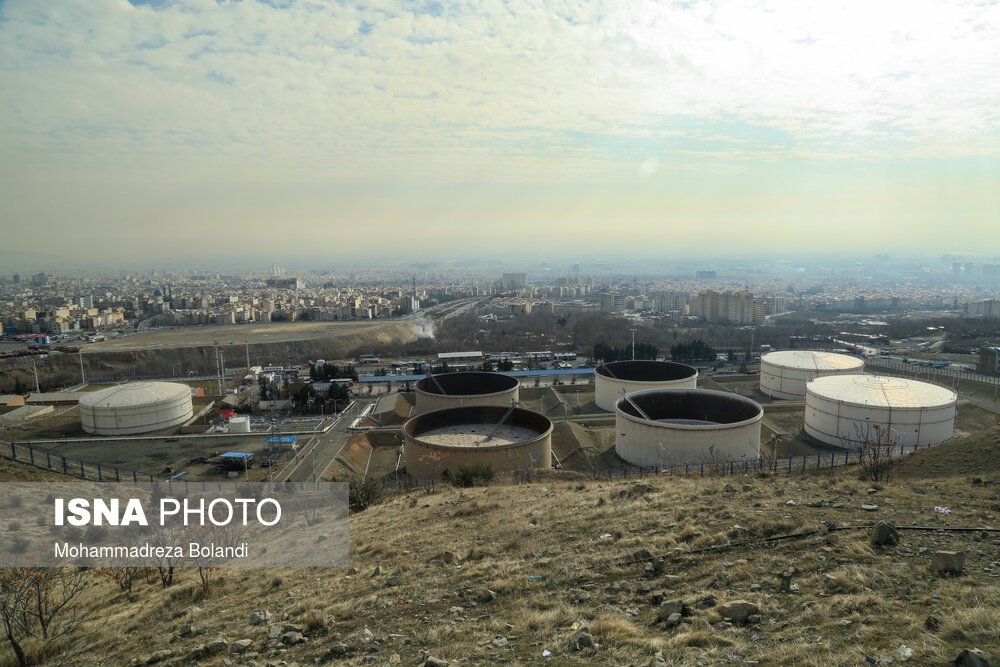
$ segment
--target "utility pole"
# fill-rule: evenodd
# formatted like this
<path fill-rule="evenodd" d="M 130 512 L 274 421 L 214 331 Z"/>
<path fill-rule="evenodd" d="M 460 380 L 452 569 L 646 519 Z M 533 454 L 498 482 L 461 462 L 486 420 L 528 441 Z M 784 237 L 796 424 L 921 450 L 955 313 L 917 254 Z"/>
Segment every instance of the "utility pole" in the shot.
<path fill-rule="evenodd" d="M 635 361 L 635 334 L 637 330 L 636 328 L 631 328 L 630 330 L 632 333 L 632 361 Z"/>
<path fill-rule="evenodd" d="M 219 358 L 219 352 L 218 343 L 216 343 L 215 352 L 217 366 L 217 370 L 218 390 L 219 396 L 222 396 L 222 383 L 221 368 Z"/>
<path fill-rule="evenodd" d="M 246 350 L 246 361 L 248 372 L 250 368 L 250 362 L 249 347 L 248 340 L 245 340 Z"/>
<path fill-rule="evenodd" d="M 83 360 L 82 349 L 79 353 L 80 364 L 81 374 L 81 383 L 86 385 L 86 379 Z"/>
<path fill-rule="evenodd" d="M 33 357 L 32 361 L 34 376 L 36 393 L 40 393 L 40 390 L 37 369 L 36 361 Z"/>

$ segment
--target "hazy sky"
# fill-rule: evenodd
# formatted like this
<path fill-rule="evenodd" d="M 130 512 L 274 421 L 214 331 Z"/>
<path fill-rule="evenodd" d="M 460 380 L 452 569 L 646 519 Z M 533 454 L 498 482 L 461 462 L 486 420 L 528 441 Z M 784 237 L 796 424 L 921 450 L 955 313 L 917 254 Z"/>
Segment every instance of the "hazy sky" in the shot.
<path fill-rule="evenodd" d="M 379 248 L 410 258 L 479 249 L 494 256 L 538 246 L 591 255 L 634 247 L 645 256 L 713 248 L 840 249 L 873 245 L 928 251 L 998 251 L 1000 228 L 1000 4 L 995 2 L 891 1 L 663 2 L 491 1 L 463 4 L 373 1 L 365 6 L 310 1 L 262 2 L 79 0 L 0 0 L 0 261 L 54 267 L 61 257 L 89 260 L 228 256 L 350 257 Z"/>

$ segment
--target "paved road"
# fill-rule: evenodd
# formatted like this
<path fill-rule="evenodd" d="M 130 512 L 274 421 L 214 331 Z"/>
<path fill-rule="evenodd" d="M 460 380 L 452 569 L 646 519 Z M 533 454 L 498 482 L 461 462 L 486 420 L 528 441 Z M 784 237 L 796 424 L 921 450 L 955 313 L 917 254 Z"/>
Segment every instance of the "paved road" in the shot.
<path fill-rule="evenodd" d="M 312 481 L 326 470 L 347 443 L 351 435 L 347 429 L 357 416 L 361 412 L 370 404 L 376 402 L 372 399 L 358 398 L 353 406 L 343 413 L 337 422 L 327 433 L 318 435 L 301 451 L 297 455 L 297 463 L 287 467 L 280 475 L 278 481 Z"/>

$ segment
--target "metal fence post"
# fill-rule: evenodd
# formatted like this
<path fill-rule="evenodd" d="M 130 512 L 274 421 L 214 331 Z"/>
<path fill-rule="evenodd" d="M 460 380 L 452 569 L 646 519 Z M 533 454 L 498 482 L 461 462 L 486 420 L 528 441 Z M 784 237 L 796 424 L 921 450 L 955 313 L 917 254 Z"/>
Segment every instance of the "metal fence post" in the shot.
<path fill-rule="evenodd" d="M 79 461 L 80 465 L 81 477 L 86 478 L 86 476 L 84 468 L 84 463 L 81 459 L 81 461 Z"/>
<path fill-rule="evenodd" d="M 137 483 L 137 472 L 135 471 L 133 471 L 133 479 L 134 483 Z"/>
<path fill-rule="evenodd" d="M 64 474 L 68 474 L 67 463 L 67 459 L 63 455 L 62 459 L 62 463 L 63 471 Z"/>
<path fill-rule="evenodd" d="M 100 463 L 96 464 L 97 468 L 98 479 L 99 481 L 103 481 L 102 476 L 102 471 Z"/>
<path fill-rule="evenodd" d="M 29 447 L 29 454 L 30 464 L 33 465 L 35 464 L 34 457 L 34 449 L 31 447 Z"/>
<path fill-rule="evenodd" d="M 46 461 L 47 469 L 51 470 L 52 469 L 51 462 L 51 454 L 50 452 L 46 452 Z"/>
<path fill-rule="evenodd" d="M 10 443 L 12 455 L 12 459 L 16 461 L 17 459 L 17 453 L 16 444 L 13 442 Z"/>
<path fill-rule="evenodd" d="M 116 482 L 120 482 L 120 478 L 119 469 L 117 468 L 115 468 L 115 480 Z"/>

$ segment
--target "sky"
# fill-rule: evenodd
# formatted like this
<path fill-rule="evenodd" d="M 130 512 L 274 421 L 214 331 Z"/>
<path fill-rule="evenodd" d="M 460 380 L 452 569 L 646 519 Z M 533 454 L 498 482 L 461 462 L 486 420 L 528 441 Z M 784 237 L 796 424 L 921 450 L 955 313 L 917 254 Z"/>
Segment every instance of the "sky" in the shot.
<path fill-rule="evenodd" d="M 531 249 L 569 257 L 746 250 L 788 253 L 874 248 L 919 252 L 1000 252 L 1000 3 L 911 0 L 617 2 L 561 0 L 348 4 L 316 1 L 0 0 L 0 269 L 248 257 L 344 259 L 372 254 L 410 259 L 465 254 L 504 258 Z"/>

